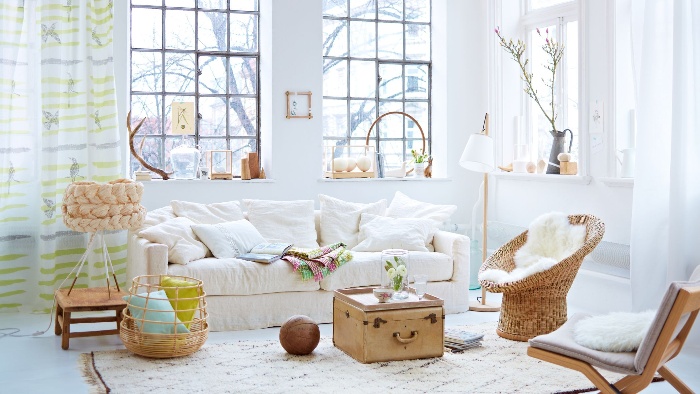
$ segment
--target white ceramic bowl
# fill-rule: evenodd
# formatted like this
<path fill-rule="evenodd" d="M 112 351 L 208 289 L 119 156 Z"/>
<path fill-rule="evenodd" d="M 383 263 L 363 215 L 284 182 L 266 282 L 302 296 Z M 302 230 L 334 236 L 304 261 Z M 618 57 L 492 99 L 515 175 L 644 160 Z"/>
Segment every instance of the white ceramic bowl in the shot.
<path fill-rule="evenodd" d="M 394 291 L 393 289 L 383 288 L 376 288 L 372 290 L 374 295 L 377 298 L 378 302 L 382 303 L 386 302 L 392 298 Z"/>

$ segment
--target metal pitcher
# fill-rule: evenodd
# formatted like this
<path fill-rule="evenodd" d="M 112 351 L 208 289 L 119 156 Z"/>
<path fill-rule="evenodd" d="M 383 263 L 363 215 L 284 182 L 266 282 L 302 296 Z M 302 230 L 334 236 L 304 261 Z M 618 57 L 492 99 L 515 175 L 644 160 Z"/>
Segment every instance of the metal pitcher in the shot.
<path fill-rule="evenodd" d="M 573 141 L 573 133 L 570 129 L 566 129 L 558 133 L 556 130 L 550 132 L 553 137 L 552 145 L 550 153 L 549 160 L 546 172 L 548 174 L 560 174 L 560 162 L 558 159 L 558 155 L 561 153 L 570 153 Z M 568 150 L 565 150 L 565 137 L 567 130 L 571 136 L 569 143 Z"/>

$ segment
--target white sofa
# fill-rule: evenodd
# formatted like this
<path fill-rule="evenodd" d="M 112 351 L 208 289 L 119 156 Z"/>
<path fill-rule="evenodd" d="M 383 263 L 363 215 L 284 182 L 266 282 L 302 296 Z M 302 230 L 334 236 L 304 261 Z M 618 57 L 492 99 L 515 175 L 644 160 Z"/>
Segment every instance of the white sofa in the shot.
<path fill-rule="evenodd" d="M 373 286 L 379 284 L 380 274 L 380 252 L 352 252 L 354 258 L 318 283 L 313 280 L 302 281 L 300 274 L 293 271 L 291 264 L 282 260 L 269 264 L 264 264 L 236 259 L 220 259 L 209 257 L 183 264 L 169 264 L 168 259 L 168 248 L 165 244 L 153 243 L 138 236 L 136 232 L 130 232 L 128 246 L 127 279 L 142 275 L 185 275 L 203 280 L 208 307 L 210 328 L 214 331 L 241 330 L 280 326 L 291 316 L 297 314 L 306 315 L 318 323 L 332 323 L 332 299 L 334 290 L 351 287 Z M 428 278 L 427 292 L 443 299 L 446 314 L 468 311 L 468 289 L 470 278 L 470 240 L 466 236 L 439 230 L 433 237 L 434 252 L 409 252 L 409 276 L 415 274 L 425 274 Z M 175 217 L 170 207 L 159 209 L 157 215 Z M 316 233 L 320 235 L 320 211 L 315 211 Z M 151 225 L 157 223 L 161 220 L 150 220 Z"/>

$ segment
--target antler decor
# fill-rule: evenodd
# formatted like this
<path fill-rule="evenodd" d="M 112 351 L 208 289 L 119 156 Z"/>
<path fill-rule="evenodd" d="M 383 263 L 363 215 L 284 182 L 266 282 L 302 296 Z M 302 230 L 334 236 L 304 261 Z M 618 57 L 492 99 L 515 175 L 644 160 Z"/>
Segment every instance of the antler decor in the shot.
<path fill-rule="evenodd" d="M 146 118 L 142 119 L 136 126 L 132 131 L 131 124 L 131 111 L 128 112 L 127 119 L 127 128 L 129 132 L 129 144 L 131 153 L 144 167 L 161 176 L 163 180 L 168 180 L 170 175 L 166 172 L 151 165 L 144 160 L 136 151 L 134 145 L 134 138 L 136 134 L 142 125 Z"/>

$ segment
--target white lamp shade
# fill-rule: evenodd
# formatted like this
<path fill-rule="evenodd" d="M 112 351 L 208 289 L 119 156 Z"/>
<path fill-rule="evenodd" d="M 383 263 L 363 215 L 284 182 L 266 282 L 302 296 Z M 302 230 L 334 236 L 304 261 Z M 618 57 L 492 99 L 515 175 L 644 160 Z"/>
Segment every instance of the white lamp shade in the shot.
<path fill-rule="evenodd" d="M 493 150 L 494 146 L 492 138 L 484 134 L 472 134 L 469 139 L 458 164 L 469 170 L 479 172 L 490 172 L 494 167 L 494 161 Z"/>

